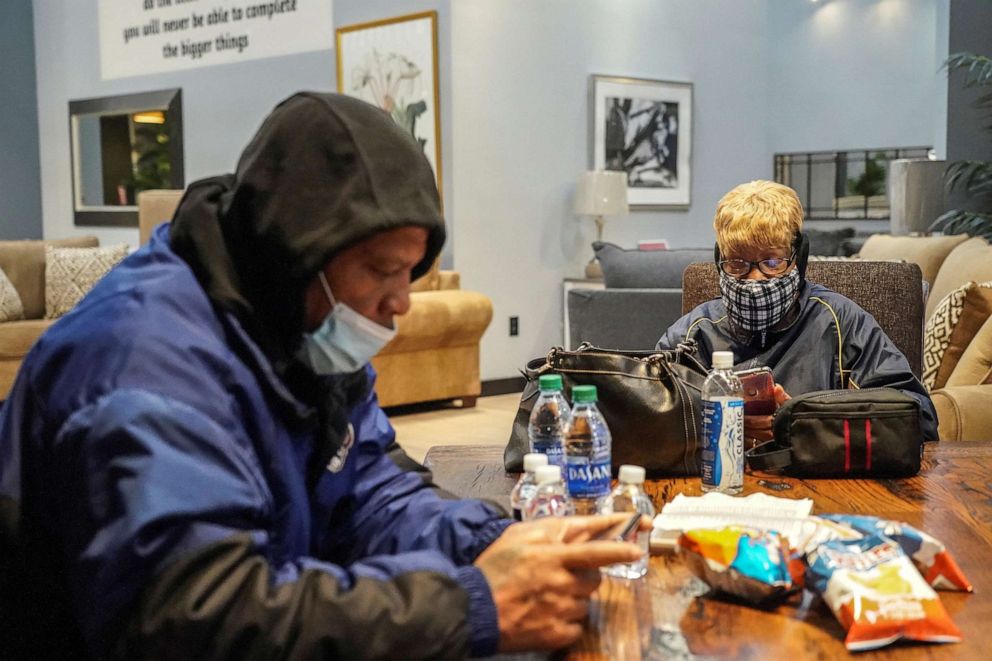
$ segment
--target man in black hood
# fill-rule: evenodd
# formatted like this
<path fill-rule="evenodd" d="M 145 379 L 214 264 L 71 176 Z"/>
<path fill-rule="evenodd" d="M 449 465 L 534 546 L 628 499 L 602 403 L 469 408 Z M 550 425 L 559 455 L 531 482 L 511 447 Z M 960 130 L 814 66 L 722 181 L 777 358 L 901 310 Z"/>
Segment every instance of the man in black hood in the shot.
<path fill-rule="evenodd" d="M 107 275 L 73 311 L 55 323 L 27 357 L 0 417 L 0 544 L 4 590 L 1 620 L 15 636 L 2 646 L 6 658 L 78 658 L 82 655 L 119 658 L 450 658 L 565 646 L 576 640 L 602 565 L 637 559 L 636 545 L 595 540 L 622 523 L 614 517 L 550 519 L 513 525 L 494 504 L 454 498 L 432 484 L 428 473 L 404 454 L 375 398 L 370 358 L 393 334 L 393 317 L 409 309 L 409 282 L 426 271 L 441 249 L 445 233 L 432 172 L 418 144 L 378 109 L 348 97 L 303 92 L 279 104 L 244 151 L 235 174 L 192 183 L 171 223 L 157 228 L 150 242 Z"/>

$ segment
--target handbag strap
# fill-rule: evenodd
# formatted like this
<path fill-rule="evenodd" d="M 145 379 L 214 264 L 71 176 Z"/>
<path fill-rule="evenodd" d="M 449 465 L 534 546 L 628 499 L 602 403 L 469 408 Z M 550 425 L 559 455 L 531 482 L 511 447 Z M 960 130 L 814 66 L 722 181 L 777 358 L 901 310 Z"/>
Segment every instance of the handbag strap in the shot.
<path fill-rule="evenodd" d="M 784 469 L 792 464 L 791 449 L 787 444 L 772 440 L 755 446 L 744 453 L 750 469 L 763 471 Z"/>

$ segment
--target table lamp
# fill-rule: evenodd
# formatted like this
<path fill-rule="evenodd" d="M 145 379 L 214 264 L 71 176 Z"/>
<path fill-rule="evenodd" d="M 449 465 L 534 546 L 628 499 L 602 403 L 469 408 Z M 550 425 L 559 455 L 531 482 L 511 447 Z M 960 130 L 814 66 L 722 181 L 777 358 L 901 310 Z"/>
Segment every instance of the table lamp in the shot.
<path fill-rule="evenodd" d="M 629 210 L 627 194 L 627 173 L 620 171 L 586 171 L 579 177 L 575 194 L 573 211 L 578 215 L 594 217 L 597 230 L 597 241 L 602 241 L 604 217 L 627 214 Z M 602 271 L 595 255 L 585 267 L 585 276 L 590 279 L 602 279 Z"/>

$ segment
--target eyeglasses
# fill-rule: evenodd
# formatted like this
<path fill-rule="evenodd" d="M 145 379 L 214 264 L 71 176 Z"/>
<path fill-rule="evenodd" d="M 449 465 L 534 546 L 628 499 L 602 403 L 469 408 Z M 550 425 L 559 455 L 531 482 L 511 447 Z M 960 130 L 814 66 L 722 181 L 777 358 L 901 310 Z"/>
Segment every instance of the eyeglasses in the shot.
<path fill-rule="evenodd" d="M 762 260 L 754 261 L 739 259 L 722 260 L 719 263 L 720 268 L 729 275 L 739 278 L 745 276 L 750 273 L 753 268 L 757 267 L 760 272 L 767 276 L 775 276 L 783 274 L 791 265 L 795 260 L 796 254 L 794 253 L 788 258 L 771 258 Z"/>

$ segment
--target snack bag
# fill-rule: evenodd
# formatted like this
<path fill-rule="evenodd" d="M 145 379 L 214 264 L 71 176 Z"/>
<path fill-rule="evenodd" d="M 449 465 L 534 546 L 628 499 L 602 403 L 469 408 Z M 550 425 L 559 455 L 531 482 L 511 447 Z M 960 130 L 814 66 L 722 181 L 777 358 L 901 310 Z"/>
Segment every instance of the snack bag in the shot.
<path fill-rule="evenodd" d="M 881 534 L 895 541 L 912 560 L 922 575 L 931 586 L 937 589 L 959 590 L 971 592 L 973 588 L 943 543 L 929 535 L 907 524 L 871 516 L 828 514 L 822 518 L 845 525 L 865 535 Z"/>
<path fill-rule="evenodd" d="M 863 532 L 856 530 L 847 523 L 833 519 L 828 516 L 822 516 L 810 515 L 803 521 L 796 539 L 791 541 L 793 550 L 805 556 L 823 542 L 835 540 L 842 540 L 859 539 L 864 536 Z"/>
<path fill-rule="evenodd" d="M 935 592 L 920 575 L 907 556 L 894 541 L 880 535 L 871 535 L 858 540 L 839 540 L 824 542 L 807 556 L 809 567 L 807 581 L 823 598 L 847 632 L 845 644 L 849 650 L 858 651 L 882 647 L 901 638 L 931 642 L 960 642 L 961 634 L 949 617 Z"/>
<path fill-rule="evenodd" d="M 727 527 L 719 530 L 703 529 L 686 531 L 679 537 L 679 546 L 691 571 L 714 589 L 736 596 L 755 604 L 762 604 L 786 596 L 793 586 L 789 570 L 789 551 L 787 541 L 776 532 L 736 527 Z"/>

